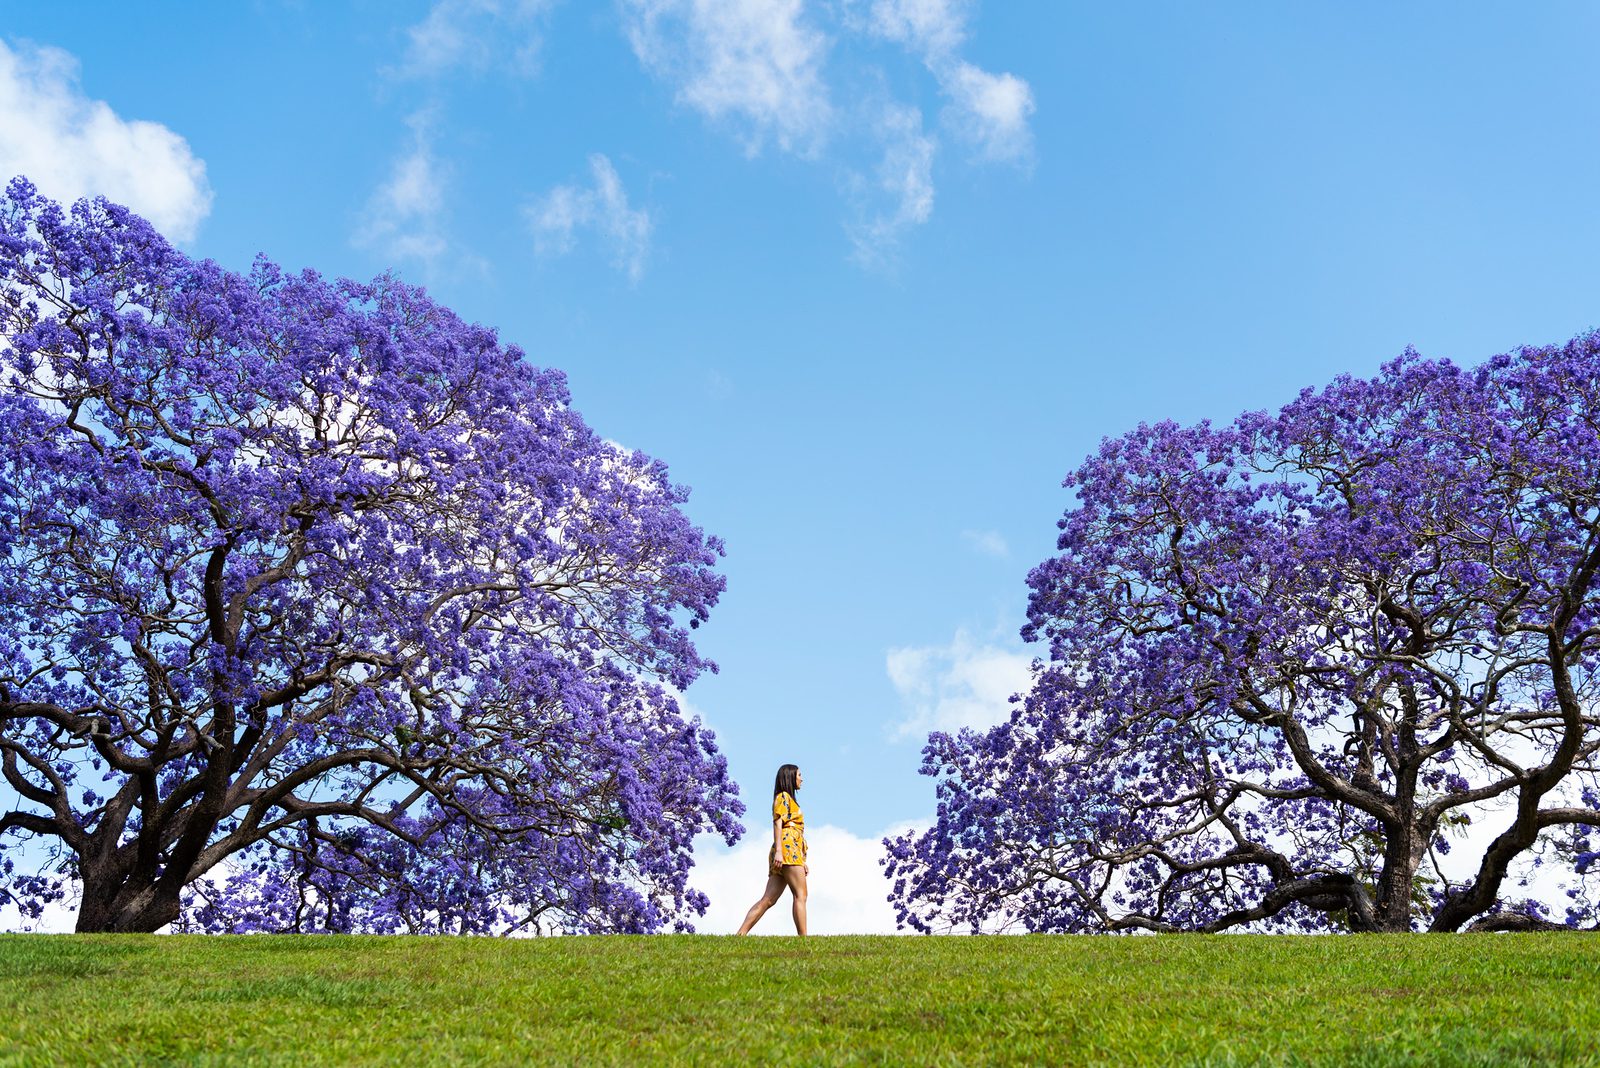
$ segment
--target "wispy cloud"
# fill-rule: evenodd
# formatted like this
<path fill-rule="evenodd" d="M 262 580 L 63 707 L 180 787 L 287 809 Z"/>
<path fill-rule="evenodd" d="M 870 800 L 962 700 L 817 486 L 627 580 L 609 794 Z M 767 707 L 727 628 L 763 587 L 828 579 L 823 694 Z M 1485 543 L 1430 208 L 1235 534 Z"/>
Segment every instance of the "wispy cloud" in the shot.
<path fill-rule="evenodd" d="M 992 74 L 961 58 L 960 50 L 966 40 L 970 4 L 964 0 L 873 0 L 868 24 L 874 35 L 899 44 L 919 57 L 938 82 L 951 105 L 946 117 L 954 130 L 977 149 L 982 158 L 1024 164 L 1032 155 L 1032 139 L 1028 120 L 1035 108 L 1031 88 L 1026 81 L 1010 73 Z"/>
<path fill-rule="evenodd" d="M 370 198 L 355 237 L 357 243 L 396 258 L 421 261 L 432 266 L 447 250 L 442 221 L 449 173 L 436 156 L 433 145 L 434 111 L 425 108 L 406 118 L 412 136 L 408 148 L 394 161 L 389 176 Z"/>
<path fill-rule="evenodd" d="M 863 200 L 888 200 L 888 209 L 870 212 L 864 221 L 847 228 L 855 249 L 855 258 L 866 266 L 882 266 L 891 261 L 903 235 L 909 228 L 926 223 L 932 212 L 935 194 L 932 169 L 937 149 L 937 141 L 924 130 L 921 110 L 907 105 L 890 103 L 884 106 L 874 127 L 874 135 L 882 146 L 882 155 L 869 186 L 872 194 Z"/>
<path fill-rule="evenodd" d="M 992 530 L 964 530 L 961 534 L 963 541 L 980 554 L 1003 559 L 1009 555 L 1009 547 L 1007 541 L 999 532 Z"/>
<path fill-rule="evenodd" d="M 643 68 L 667 87 L 678 104 L 733 135 L 751 157 L 771 149 L 832 168 L 848 200 L 844 228 L 855 261 L 872 268 L 893 268 L 907 235 L 931 219 L 936 198 L 935 169 L 944 142 L 966 145 L 977 160 L 1030 163 L 1033 90 L 1020 76 L 986 70 L 963 58 L 974 4 L 963 0 L 618 0 L 621 28 Z M 424 18 L 405 30 L 406 48 L 390 74 L 428 81 L 434 92 L 444 93 L 448 74 L 509 68 L 532 72 L 544 32 L 544 16 L 557 0 L 435 0 Z M 618 267 L 635 279 L 641 276 L 652 237 L 649 214 L 629 207 L 613 167 L 595 165 L 594 186 L 559 185 L 526 210 L 537 248 L 549 256 L 571 250 L 586 229 L 602 237 Z M 888 81 L 861 46 L 873 42 L 910 51 L 933 76 L 943 101 L 936 117 L 888 90 L 862 93 L 861 86 Z M 368 231 L 391 236 L 393 246 L 418 256 L 439 245 L 440 232 L 425 226 L 388 227 L 376 210 Z M 427 143 L 420 142 L 406 162 L 419 177 L 442 172 Z M 836 99 L 842 85 L 856 88 Z"/>
<path fill-rule="evenodd" d="M 646 210 L 631 207 L 617 172 L 607 156 L 596 153 L 588 157 L 593 185 L 586 187 L 574 184 L 557 186 L 525 208 L 525 217 L 534 235 L 536 251 L 542 255 L 563 255 L 576 247 L 580 231 L 593 231 L 606 246 L 614 266 L 636 282 L 642 275 L 649 252 L 652 222 Z"/>
<path fill-rule="evenodd" d="M 726 374 L 714 368 L 707 372 L 705 382 L 707 395 L 714 401 L 724 401 L 733 397 L 736 392 L 734 381 Z"/>
<path fill-rule="evenodd" d="M 437 0 L 423 20 L 405 29 L 407 45 L 399 63 L 389 73 L 402 78 L 432 78 L 463 70 L 479 73 L 500 65 L 518 74 L 530 75 L 536 72 L 542 43 L 541 18 L 553 5 L 553 0 Z"/>
<path fill-rule="evenodd" d="M 802 0 L 624 0 L 625 28 L 636 55 L 646 68 L 676 87 L 677 99 L 715 121 L 731 123 L 744 141 L 748 153 L 757 154 L 770 140 L 783 150 L 803 155 L 814 154 L 826 139 L 833 110 L 822 71 L 827 45 L 826 37 L 803 18 Z"/>
<path fill-rule="evenodd" d="M 20 43 L 13 47 L 0 40 L 0 184 L 19 174 L 28 176 L 43 193 L 65 202 L 99 194 L 136 210 L 174 240 L 191 241 L 210 210 L 213 197 L 204 162 L 196 157 L 185 139 L 159 123 L 121 118 L 106 102 L 89 98 L 80 87 L 78 60 L 63 50 Z"/>
<path fill-rule="evenodd" d="M 962 61 L 941 81 L 954 103 L 952 123 L 961 135 L 977 146 L 983 156 L 989 159 L 1010 162 L 1025 162 L 1032 154 L 1032 139 L 1028 120 L 1034 109 L 1032 93 L 1027 81 L 1009 73 L 993 74 Z"/>
<path fill-rule="evenodd" d="M 872 0 L 865 10 L 851 2 L 844 7 L 844 23 L 852 32 L 896 44 L 918 57 L 935 79 L 946 102 L 941 123 L 954 139 L 971 147 L 978 159 L 1027 165 L 1033 155 L 1029 118 L 1035 107 L 1028 82 L 1010 73 L 991 74 L 962 58 L 972 6 L 968 0 Z M 906 233 L 930 219 L 934 201 L 933 167 L 939 148 L 938 139 L 924 131 L 921 110 L 901 103 L 890 103 L 880 109 L 870 131 L 883 156 L 872 179 L 858 178 L 852 185 L 890 195 L 891 209 L 865 212 L 865 220 L 847 227 L 856 260 L 866 266 L 891 267 Z"/>
<path fill-rule="evenodd" d="M 958 630 L 951 642 L 944 645 L 899 647 L 887 651 L 885 665 L 891 682 L 900 698 L 904 716 L 889 729 L 892 740 L 924 736 L 931 730 L 953 731 L 962 727 L 987 728 L 1004 720 L 1009 715 L 1011 695 L 1025 692 L 1030 685 L 1032 659 L 1023 652 L 995 644 L 978 642 L 965 630 Z"/>

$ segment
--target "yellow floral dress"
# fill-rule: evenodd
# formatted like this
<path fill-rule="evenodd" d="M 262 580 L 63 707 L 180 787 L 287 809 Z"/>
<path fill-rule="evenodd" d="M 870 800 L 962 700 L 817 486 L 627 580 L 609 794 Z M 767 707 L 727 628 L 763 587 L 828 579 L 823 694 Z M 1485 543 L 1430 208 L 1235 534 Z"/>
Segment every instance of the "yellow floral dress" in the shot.
<path fill-rule="evenodd" d="M 769 875 L 781 875 L 781 865 L 802 865 L 806 863 L 807 847 L 804 835 L 804 818 L 801 809 L 791 794 L 785 791 L 776 795 L 773 805 L 773 819 L 780 822 L 779 846 L 769 851 Z M 776 854 L 781 847 L 781 857 Z"/>

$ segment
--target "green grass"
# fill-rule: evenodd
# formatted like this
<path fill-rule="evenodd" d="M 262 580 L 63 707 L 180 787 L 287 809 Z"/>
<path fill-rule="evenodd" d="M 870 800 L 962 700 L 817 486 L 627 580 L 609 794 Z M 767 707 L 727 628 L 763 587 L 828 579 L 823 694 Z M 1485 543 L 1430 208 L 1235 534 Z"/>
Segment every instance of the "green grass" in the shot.
<path fill-rule="evenodd" d="M 687 936 L 495 940 L 343 937 L 0 936 L 0 1066 L 78 1064 L 287 1065 L 314 1064 L 912 1064 L 1393 1065 L 1600 1064 L 1600 935 L 1232 937 L 750 938 Z"/>

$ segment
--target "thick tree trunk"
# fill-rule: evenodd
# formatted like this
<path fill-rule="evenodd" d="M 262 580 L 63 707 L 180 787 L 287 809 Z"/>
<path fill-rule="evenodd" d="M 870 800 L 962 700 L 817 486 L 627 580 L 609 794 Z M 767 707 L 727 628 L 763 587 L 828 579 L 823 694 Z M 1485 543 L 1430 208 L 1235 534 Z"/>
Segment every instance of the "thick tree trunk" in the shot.
<path fill-rule="evenodd" d="M 139 873 L 84 871 L 82 900 L 75 927 L 77 933 L 153 933 L 177 919 L 180 911 L 180 895 L 161 888 L 155 878 Z"/>
<path fill-rule="evenodd" d="M 86 896 L 77 918 L 75 929 L 76 933 L 154 933 L 177 919 L 180 911 L 180 902 L 174 898 L 156 898 L 149 895 L 141 896 L 138 902 L 122 907 L 108 906 L 100 902 L 91 903 Z"/>
<path fill-rule="evenodd" d="M 85 908 L 80 911 L 75 927 L 76 933 L 155 933 L 178 918 L 180 910 L 179 901 L 174 900 L 153 902 L 147 907 L 137 910 L 111 911 Z"/>
<path fill-rule="evenodd" d="M 1426 846 L 1427 835 L 1416 826 L 1403 826 L 1390 830 L 1386 840 L 1383 866 L 1376 889 L 1374 915 L 1377 931 L 1405 933 L 1412 929 L 1415 881 Z"/>

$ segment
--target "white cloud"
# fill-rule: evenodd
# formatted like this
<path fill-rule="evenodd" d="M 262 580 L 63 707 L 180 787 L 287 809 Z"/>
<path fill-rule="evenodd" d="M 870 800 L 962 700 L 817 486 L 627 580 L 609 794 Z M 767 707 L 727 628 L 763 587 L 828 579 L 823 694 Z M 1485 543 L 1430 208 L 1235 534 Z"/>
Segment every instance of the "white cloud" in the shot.
<path fill-rule="evenodd" d="M 678 99 L 714 121 L 728 121 L 742 132 L 748 153 L 757 154 L 769 137 L 782 149 L 806 156 L 816 151 L 826 137 L 832 109 L 822 71 L 827 39 L 802 19 L 802 0 L 624 0 L 626 30 L 634 51 L 645 67 L 676 86 Z"/>
<path fill-rule="evenodd" d="M 735 395 L 736 389 L 733 379 L 718 369 L 713 368 L 707 372 L 705 381 L 707 394 L 713 401 L 724 401 L 730 399 Z"/>
<path fill-rule="evenodd" d="M 892 826 L 881 835 L 862 838 L 842 828 L 825 824 L 806 828 L 809 861 L 807 921 L 809 934 L 897 934 L 893 908 L 887 901 L 890 885 L 879 862 L 883 855 L 882 837 L 925 829 L 927 822 Z M 752 828 L 740 843 L 730 849 L 714 836 L 704 836 L 696 842 L 696 862 L 691 875 L 691 885 L 707 894 L 711 902 L 707 914 L 694 922 L 699 933 L 734 934 L 765 887 L 771 828 L 760 817 L 762 804 L 753 804 Z M 792 898 L 786 891 L 779 903 L 768 911 L 751 933 L 761 935 L 793 935 Z"/>
<path fill-rule="evenodd" d="M 196 158 L 186 140 L 168 128 L 155 122 L 121 119 L 106 102 L 85 97 L 79 82 L 79 64 L 71 54 L 56 48 L 19 44 L 13 48 L 0 40 L 0 184 L 19 174 L 28 176 L 44 194 L 66 203 L 84 196 L 101 195 L 134 209 L 175 241 L 191 241 L 213 202 L 204 162 Z"/>
<path fill-rule="evenodd" d="M 438 0 L 423 20 L 407 29 L 407 49 L 398 68 L 393 71 L 397 76 L 415 78 L 436 77 L 462 68 L 479 73 L 503 62 L 518 74 L 529 75 L 536 71 L 541 40 L 537 21 L 552 5 L 552 0 Z"/>
<path fill-rule="evenodd" d="M 921 111 L 914 107 L 892 103 L 885 106 L 876 125 L 876 134 L 884 147 L 873 184 L 878 192 L 887 196 L 892 205 L 889 210 L 875 214 L 864 223 L 849 229 L 858 260 L 866 264 L 882 263 L 891 256 L 902 234 L 909 228 L 926 222 L 932 211 L 935 193 L 932 177 L 932 167 L 937 148 L 936 140 L 924 132 Z"/>
<path fill-rule="evenodd" d="M 434 153 L 432 143 L 433 112 L 425 109 L 407 117 L 413 141 L 408 150 L 396 159 L 388 179 L 375 191 L 366 208 L 363 222 L 356 235 L 357 244 L 376 248 L 393 257 L 434 263 L 447 249 L 441 223 L 448 175 Z"/>
<path fill-rule="evenodd" d="M 560 255 L 571 251 L 576 245 L 575 230 L 589 222 L 592 215 L 591 194 L 574 186 L 558 186 L 526 210 L 527 217 L 534 231 L 537 251 L 542 255 Z"/>
<path fill-rule="evenodd" d="M 536 251 L 542 255 L 562 255 L 576 247 L 579 230 L 593 230 L 607 245 L 614 266 L 636 281 L 641 277 L 649 251 L 652 222 L 646 210 L 631 208 L 617 172 L 606 155 L 595 154 L 588 157 L 594 186 L 587 188 L 571 185 L 558 186 L 525 208 L 525 216 L 534 235 Z"/>
<path fill-rule="evenodd" d="M 964 530 L 961 534 L 962 539 L 978 553 L 997 558 L 1006 558 L 1009 554 L 1009 546 L 1005 539 L 999 532 L 991 530 Z"/>
<path fill-rule="evenodd" d="M 1031 135 L 1027 119 L 1034 109 L 1031 89 L 1025 81 L 1009 73 L 994 75 L 962 61 L 944 82 L 946 91 L 955 103 L 953 124 L 966 139 L 977 145 L 985 157 L 996 160 L 1023 160 L 1031 152 Z"/>
<path fill-rule="evenodd" d="M 868 26 L 872 34 L 899 44 L 920 57 L 952 104 L 947 119 L 958 134 L 977 148 L 982 158 L 999 161 L 1024 162 L 1031 156 L 1032 144 L 1028 119 L 1035 107 L 1028 82 L 1010 73 L 992 74 L 960 58 L 959 51 L 966 38 L 966 25 L 971 5 L 965 0 L 873 0 Z"/>
<path fill-rule="evenodd" d="M 966 39 L 966 22 L 971 4 L 965 0 L 874 0 L 869 17 L 871 29 L 879 36 L 903 45 L 916 52 L 942 56 L 954 54 Z"/>
<path fill-rule="evenodd" d="M 931 730 L 953 731 L 965 726 L 983 730 L 1004 720 L 1010 713 L 1010 696 L 1028 690 L 1031 680 L 1031 657 L 1017 650 L 975 642 L 967 631 L 960 628 L 948 645 L 893 648 L 886 654 L 886 670 L 907 714 L 890 731 L 894 740 L 923 736 Z"/>

